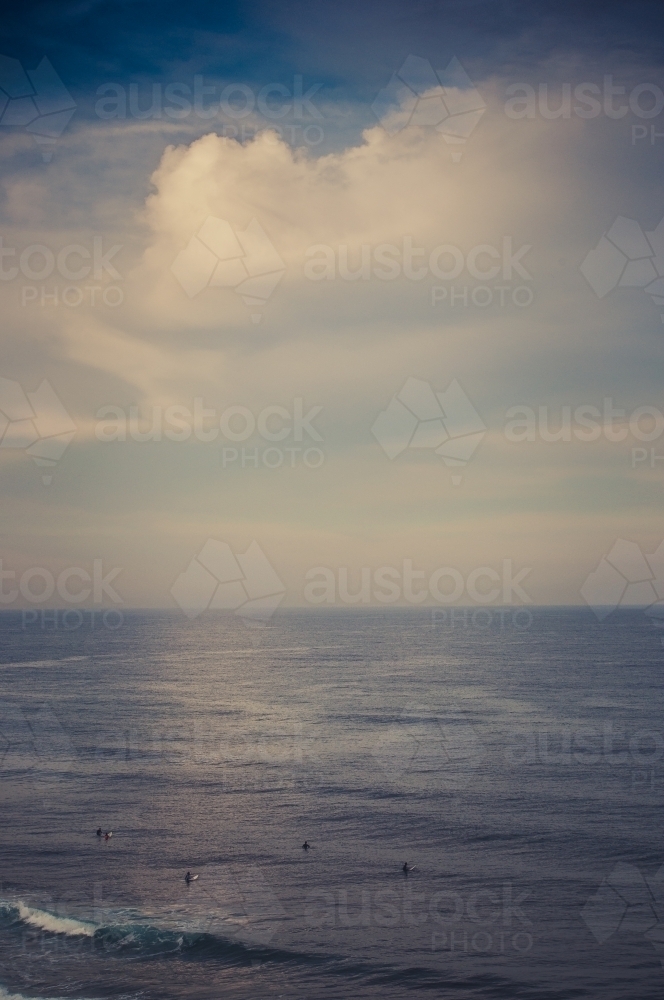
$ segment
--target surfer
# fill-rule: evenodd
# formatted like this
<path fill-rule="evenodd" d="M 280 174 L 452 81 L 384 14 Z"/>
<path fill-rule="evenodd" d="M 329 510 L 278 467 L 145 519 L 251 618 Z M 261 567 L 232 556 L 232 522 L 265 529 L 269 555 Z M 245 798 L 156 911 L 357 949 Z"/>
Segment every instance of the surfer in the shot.
<path fill-rule="evenodd" d="M 192 879 L 192 876 L 190 871 L 188 870 L 185 876 L 185 880 L 188 884 Z"/>
<path fill-rule="evenodd" d="M 309 842 L 305 840 L 304 844 L 302 846 L 303 850 L 308 851 L 310 847 L 311 846 L 307 843 Z"/>
<path fill-rule="evenodd" d="M 101 837 L 102 835 L 102 829 L 103 828 L 99 827 L 96 832 L 97 837 Z"/>
<path fill-rule="evenodd" d="M 105 841 L 108 841 L 110 838 L 110 833 L 108 832 L 106 832 L 104 836 Z"/>
<path fill-rule="evenodd" d="M 405 874 L 409 873 L 410 869 L 407 862 L 404 862 L 404 864 L 402 870 Z"/>

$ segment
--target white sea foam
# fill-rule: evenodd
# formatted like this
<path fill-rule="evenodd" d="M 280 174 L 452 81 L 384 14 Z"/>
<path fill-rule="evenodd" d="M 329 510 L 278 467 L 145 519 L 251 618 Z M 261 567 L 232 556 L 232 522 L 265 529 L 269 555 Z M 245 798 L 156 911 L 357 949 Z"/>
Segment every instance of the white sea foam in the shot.
<path fill-rule="evenodd" d="M 18 902 L 17 907 L 21 921 L 35 927 L 39 927 L 48 932 L 55 934 L 62 934 L 70 936 L 85 936 L 92 937 L 97 929 L 94 925 L 68 917 L 59 917 L 51 913 L 27 906 L 23 902 Z"/>

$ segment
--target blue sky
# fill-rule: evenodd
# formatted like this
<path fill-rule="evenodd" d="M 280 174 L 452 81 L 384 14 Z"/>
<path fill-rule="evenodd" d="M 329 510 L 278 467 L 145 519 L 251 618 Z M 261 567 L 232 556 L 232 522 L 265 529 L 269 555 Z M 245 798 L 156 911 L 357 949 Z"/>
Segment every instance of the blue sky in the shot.
<path fill-rule="evenodd" d="M 596 3 L 499 2 L 417 3 L 388 2 L 286 3 L 148 3 L 144 2 L 28 3 L 4 10 L 2 38 L 15 56 L 28 62 L 45 54 L 60 63 L 61 72 L 82 94 L 110 78 L 166 81 L 182 71 L 259 84 L 302 72 L 347 98 L 364 99 L 411 51 L 434 60 L 456 54 L 479 81 L 497 73 L 506 78 L 526 79 L 551 57 L 562 61 L 570 53 L 583 59 L 591 69 L 596 65 L 611 71 L 636 61 L 644 66 L 661 66 L 664 49 L 661 31 L 664 13 L 657 2 L 607 3 L 599 9 Z"/>

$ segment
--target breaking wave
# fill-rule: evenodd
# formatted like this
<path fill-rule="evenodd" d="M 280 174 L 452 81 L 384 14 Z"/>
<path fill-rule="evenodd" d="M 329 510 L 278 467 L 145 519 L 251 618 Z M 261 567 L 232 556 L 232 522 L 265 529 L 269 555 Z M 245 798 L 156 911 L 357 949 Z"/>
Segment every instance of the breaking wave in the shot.
<path fill-rule="evenodd" d="M 50 933 L 77 937 L 82 936 L 93 937 L 96 930 L 95 925 L 72 918 L 58 916 L 46 911 L 30 907 L 19 901 L 14 907 L 9 907 L 16 910 L 20 921 L 31 926 L 40 928 Z"/>
<path fill-rule="evenodd" d="M 229 960 L 242 964 L 256 958 L 257 952 L 266 960 L 281 962 L 301 962 L 303 958 L 309 958 L 316 964 L 322 961 L 311 956 L 302 956 L 282 949 L 270 948 L 264 932 L 246 926 L 247 921 L 229 921 L 229 937 L 206 931 L 175 929 L 142 922 L 119 921 L 115 923 L 95 924 L 67 916 L 62 916 L 30 906 L 22 901 L 0 901 L 0 922 L 4 930 L 17 931 L 26 926 L 39 929 L 48 934 L 78 939 L 81 944 L 87 938 L 93 950 L 138 958 L 186 952 L 189 957 Z M 233 923 L 237 929 L 234 934 L 232 928 Z"/>

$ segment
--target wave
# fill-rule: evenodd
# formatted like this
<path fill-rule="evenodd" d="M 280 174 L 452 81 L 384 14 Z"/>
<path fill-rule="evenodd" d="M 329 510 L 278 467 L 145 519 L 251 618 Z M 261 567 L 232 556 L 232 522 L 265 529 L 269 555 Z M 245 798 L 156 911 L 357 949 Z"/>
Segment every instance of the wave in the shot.
<path fill-rule="evenodd" d="M 523 987 L 503 977 L 482 975 L 464 978 L 423 967 L 400 968 L 329 955 L 325 956 L 274 948 L 256 941 L 236 940 L 206 931 L 201 932 L 172 929 L 146 923 L 125 922 L 97 925 L 30 907 L 21 901 L 9 902 L 0 900 L 0 927 L 17 930 L 26 925 L 42 928 L 44 933 L 75 938 L 77 943 L 71 954 L 85 960 L 90 952 L 100 957 L 120 957 L 124 960 L 166 959 L 176 955 L 186 960 L 212 961 L 238 967 L 267 963 L 294 966 L 310 974 L 315 970 L 357 983 L 361 980 L 375 988 L 398 985 L 405 989 L 436 990 L 438 996 L 442 990 L 463 989 L 469 996 L 474 986 L 481 990 L 481 996 L 500 998 L 507 996 L 527 998 L 532 995 L 529 987 Z M 13 994 L 0 985 L 0 1000 L 30 1000 L 20 994 Z M 570 995 L 566 993 L 550 993 L 552 999 Z M 46 1000 L 40 997 L 31 1000 Z"/>
<path fill-rule="evenodd" d="M 293 962 L 312 961 L 317 965 L 326 960 L 271 947 L 261 933 L 260 926 L 248 927 L 249 921 L 228 919 L 229 935 L 225 936 L 207 930 L 175 929 L 137 921 L 120 921 L 112 923 L 96 924 L 71 917 L 61 916 L 28 905 L 22 901 L 0 900 L 0 917 L 5 929 L 16 930 L 26 926 L 37 928 L 46 933 L 76 939 L 83 945 L 88 938 L 89 947 L 95 951 L 118 954 L 135 958 L 143 958 L 180 953 L 192 958 L 215 959 L 246 964 L 260 956 L 264 961 Z"/>
<path fill-rule="evenodd" d="M 82 936 L 93 937 L 96 930 L 95 925 L 84 922 L 73 918 L 61 917 L 39 909 L 30 907 L 20 901 L 15 908 L 18 913 L 18 919 L 24 923 L 41 929 L 50 933 L 77 937 Z"/>

